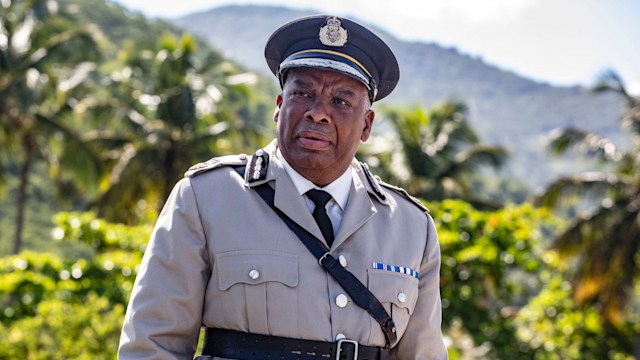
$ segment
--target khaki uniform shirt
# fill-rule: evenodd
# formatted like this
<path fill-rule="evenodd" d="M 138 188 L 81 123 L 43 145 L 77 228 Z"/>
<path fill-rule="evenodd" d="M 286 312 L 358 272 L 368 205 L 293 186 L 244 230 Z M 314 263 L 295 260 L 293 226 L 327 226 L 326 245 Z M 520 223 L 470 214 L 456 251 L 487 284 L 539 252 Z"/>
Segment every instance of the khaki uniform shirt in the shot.
<path fill-rule="evenodd" d="M 249 157 L 241 155 L 216 158 L 192 168 L 174 189 L 159 217 L 141 264 L 126 314 L 119 350 L 119 359 L 193 359 L 201 326 L 238 330 L 247 332 L 320 341 L 333 341 L 342 336 L 368 346 L 385 346 L 385 338 L 377 322 L 364 310 L 350 300 L 343 302 L 346 291 L 319 265 L 317 260 L 286 225 L 251 187 L 267 182 L 275 191 L 275 206 L 318 238 L 324 239 L 320 230 L 282 165 L 275 157 L 275 142 L 264 150 L 265 155 Z M 439 289 L 440 252 L 433 221 L 427 213 L 399 190 L 380 185 L 355 159 L 352 166 L 356 173 L 342 220 L 331 249 L 331 254 L 342 262 L 381 302 L 396 324 L 398 339 L 392 352 L 396 359 L 447 359 L 447 354 L 441 332 L 441 307 Z M 230 165 L 240 165 L 249 162 L 243 179 Z"/>

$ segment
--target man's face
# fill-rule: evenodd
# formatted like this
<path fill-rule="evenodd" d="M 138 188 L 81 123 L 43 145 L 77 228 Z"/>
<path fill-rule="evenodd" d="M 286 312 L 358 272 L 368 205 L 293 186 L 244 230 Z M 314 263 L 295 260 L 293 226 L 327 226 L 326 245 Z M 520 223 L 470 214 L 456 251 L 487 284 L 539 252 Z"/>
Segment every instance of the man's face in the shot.
<path fill-rule="evenodd" d="M 299 173 L 317 185 L 324 186 L 335 180 L 346 171 L 356 153 L 360 141 L 367 141 L 375 115 L 370 108 L 367 90 L 363 84 L 351 77 L 330 71 L 307 68 L 296 68 L 289 71 L 282 93 L 277 98 L 277 108 L 273 118 L 277 123 L 277 136 L 280 149 L 287 162 Z"/>

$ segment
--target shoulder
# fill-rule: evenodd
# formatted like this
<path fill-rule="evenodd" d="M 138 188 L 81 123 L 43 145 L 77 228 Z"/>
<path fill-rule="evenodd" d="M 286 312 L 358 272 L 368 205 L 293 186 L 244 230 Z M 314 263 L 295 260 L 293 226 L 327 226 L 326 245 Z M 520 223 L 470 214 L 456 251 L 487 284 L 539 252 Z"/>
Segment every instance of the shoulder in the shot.
<path fill-rule="evenodd" d="M 409 201 L 413 205 L 417 207 L 422 211 L 429 214 L 429 209 L 418 199 L 412 196 L 404 189 L 384 182 L 379 179 L 379 184 L 386 189 L 393 191 L 393 193 L 400 195 L 403 198 Z"/>
<path fill-rule="evenodd" d="M 384 201 L 389 191 L 399 197 L 405 200 L 425 213 L 429 212 L 428 208 L 419 200 L 411 195 L 404 189 L 387 183 L 381 180 L 379 176 L 372 174 L 367 164 L 361 162 L 360 165 L 370 185 L 378 198 Z"/>
<path fill-rule="evenodd" d="M 204 173 L 220 168 L 232 166 L 231 167 L 237 166 L 246 165 L 249 157 L 245 154 L 240 154 L 238 155 L 230 155 L 212 158 L 204 162 L 199 163 L 192 166 L 185 172 L 184 176 L 187 178 L 192 178 Z"/>

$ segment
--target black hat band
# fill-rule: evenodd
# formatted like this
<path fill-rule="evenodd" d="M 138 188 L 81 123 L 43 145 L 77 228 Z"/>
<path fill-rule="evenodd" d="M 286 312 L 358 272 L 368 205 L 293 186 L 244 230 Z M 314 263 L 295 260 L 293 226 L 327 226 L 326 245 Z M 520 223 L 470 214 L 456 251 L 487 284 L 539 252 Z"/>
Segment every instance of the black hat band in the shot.
<path fill-rule="evenodd" d="M 354 58 L 341 52 L 321 49 L 309 49 L 294 53 L 285 59 L 280 65 L 278 71 L 278 76 L 283 83 L 284 70 L 296 67 L 305 67 L 324 68 L 340 72 L 351 76 L 359 80 L 367 87 L 369 93 L 369 97 L 372 102 L 377 93 L 377 88 L 376 83 L 371 74 L 361 63 Z"/>

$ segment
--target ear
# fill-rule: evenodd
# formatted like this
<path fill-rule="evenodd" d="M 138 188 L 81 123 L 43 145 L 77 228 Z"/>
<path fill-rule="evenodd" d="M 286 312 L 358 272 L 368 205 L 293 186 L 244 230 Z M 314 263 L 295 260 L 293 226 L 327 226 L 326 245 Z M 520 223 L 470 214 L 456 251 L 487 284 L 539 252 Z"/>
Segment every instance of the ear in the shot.
<path fill-rule="evenodd" d="M 276 108 L 275 108 L 273 117 L 274 121 L 275 122 L 277 123 L 281 106 L 283 99 L 282 95 L 281 94 L 277 96 L 276 101 Z"/>
<path fill-rule="evenodd" d="M 370 135 L 372 129 L 372 125 L 374 121 L 375 117 L 375 112 L 372 110 L 368 110 L 366 114 L 365 113 L 364 123 L 364 127 L 362 131 L 361 137 L 361 141 L 366 142 L 368 139 Z"/>

